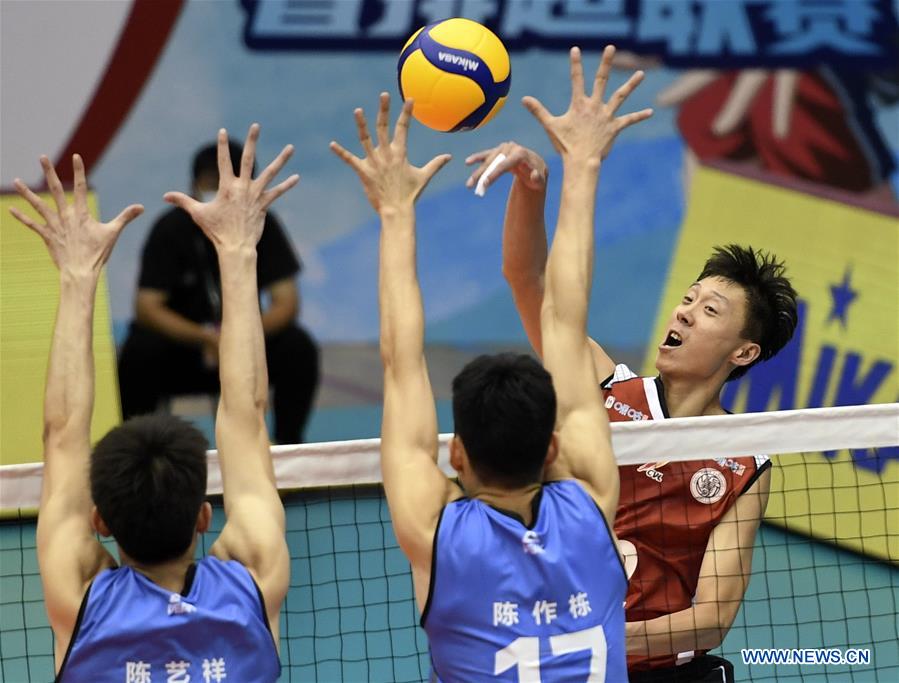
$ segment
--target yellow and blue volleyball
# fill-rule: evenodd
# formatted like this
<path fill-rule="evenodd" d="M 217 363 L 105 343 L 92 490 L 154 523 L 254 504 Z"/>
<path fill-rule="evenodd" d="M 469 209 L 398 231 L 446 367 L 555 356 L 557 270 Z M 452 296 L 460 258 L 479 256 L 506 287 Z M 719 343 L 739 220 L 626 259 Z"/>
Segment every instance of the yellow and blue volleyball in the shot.
<path fill-rule="evenodd" d="M 413 116 L 424 125 L 438 131 L 455 132 L 477 128 L 492 119 L 502 107 L 508 95 L 511 79 L 511 66 L 508 52 L 500 39 L 485 26 L 466 18 L 450 18 L 421 28 L 408 40 L 401 53 L 398 64 L 399 91 L 404 100 L 410 98 L 414 100 Z"/>

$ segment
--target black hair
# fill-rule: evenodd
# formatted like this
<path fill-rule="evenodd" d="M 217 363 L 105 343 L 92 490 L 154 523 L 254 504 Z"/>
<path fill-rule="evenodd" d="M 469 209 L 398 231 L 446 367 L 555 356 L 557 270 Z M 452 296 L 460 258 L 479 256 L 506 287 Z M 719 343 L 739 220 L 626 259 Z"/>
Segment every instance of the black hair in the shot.
<path fill-rule="evenodd" d="M 791 339 L 798 322 L 797 294 L 790 281 L 785 275 L 785 265 L 772 254 L 733 244 L 716 247 L 712 255 L 706 262 L 698 278 L 719 277 L 742 287 L 745 293 L 747 306 L 744 324 L 741 336 L 760 345 L 760 355 L 750 364 L 736 367 L 728 376 L 727 381 L 735 380 L 744 375 L 756 363 L 769 359 L 778 353 Z"/>
<path fill-rule="evenodd" d="M 452 397 L 455 432 L 461 439 L 473 468 L 482 482 L 512 488 L 538 481 L 544 464 L 554 428 L 556 415 L 556 398 L 550 374 L 531 356 L 511 353 L 482 355 L 469 362 L 452 381 Z"/>
<path fill-rule="evenodd" d="M 219 174 L 218 165 L 218 160 L 217 143 L 213 143 L 198 150 L 195 154 L 192 164 L 192 179 L 195 183 L 204 173 L 212 173 L 217 180 Z M 234 142 L 229 140 L 228 145 L 233 172 L 235 176 L 239 175 L 242 155 L 242 146 Z M 253 175 L 255 175 L 256 168 L 254 160 Z"/>
<path fill-rule="evenodd" d="M 185 552 L 193 541 L 199 511 L 205 499 L 207 480 L 206 450 L 208 445 L 204 436 L 190 424 L 175 416 L 154 414 L 135 417 L 108 432 L 95 446 L 90 463 L 91 495 L 100 515 L 120 547 L 128 556 L 141 563 L 154 564 L 176 558 Z"/>

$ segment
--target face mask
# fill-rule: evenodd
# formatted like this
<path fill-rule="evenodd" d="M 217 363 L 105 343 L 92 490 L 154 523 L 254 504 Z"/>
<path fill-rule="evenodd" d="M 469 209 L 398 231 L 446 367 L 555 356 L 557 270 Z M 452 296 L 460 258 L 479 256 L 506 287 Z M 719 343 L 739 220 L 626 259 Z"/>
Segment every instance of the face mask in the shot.
<path fill-rule="evenodd" d="M 217 195 L 217 191 L 200 191 L 197 198 L 200 202 L 207 203 L 213 201 Z"/>

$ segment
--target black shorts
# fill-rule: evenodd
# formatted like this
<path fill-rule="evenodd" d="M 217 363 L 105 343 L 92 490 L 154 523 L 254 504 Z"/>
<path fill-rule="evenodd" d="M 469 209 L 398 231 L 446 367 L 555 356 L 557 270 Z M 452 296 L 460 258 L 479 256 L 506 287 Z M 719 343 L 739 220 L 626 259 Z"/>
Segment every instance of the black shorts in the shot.
<path fill-rule="evenodd" d="M 644 671 L 629 671 L 629 683 L 734 683 L 734 669 L 732 664 L 723 658 L 707 654 L 694 659 L 683 665 Z"/>

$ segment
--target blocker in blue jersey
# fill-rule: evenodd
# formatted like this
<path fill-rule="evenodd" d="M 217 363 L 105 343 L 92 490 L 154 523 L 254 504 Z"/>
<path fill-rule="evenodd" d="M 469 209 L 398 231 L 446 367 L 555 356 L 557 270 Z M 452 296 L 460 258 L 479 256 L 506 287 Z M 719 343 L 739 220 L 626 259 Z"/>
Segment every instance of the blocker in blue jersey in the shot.
<path fill-rule="evenodd" d="M 278 637 L 279 613 L 289 585 L 289 556 L 285 536 L 285 514 L 276 488 L 264 415 L 268 384 L 256 276 L 256 249 L 268 206 L 297 182 L 297 175 L 267 189 L 293 152 L 289 145 L 254 181 L 252 174 L 259 125 L 252 125 L 240 160 L 231 160 L 225 130 L 218 135 L 219 193 L 207 204 L 178 193 L 167 193 L 166 199 L 186 210 L 216 246 L 221 274 L 224 313 L 219 346 L 221 397 L 216 424 L 226 521 L 207 558 L 194 562 L 198 535 L 209 529 L 212 511 L 206 499 L 206 440 L 195 428 L 172 416 L 138 416 L 108 432 L 91 451 L 90 428 L 94 394 L 92 323 L 96 289 L 102 269 L 122 228 L 143 209 L 132 205 L 110 223 L 100 223 L 87 210 L 87 182 L 82 158 L 74 155 L 74 203 L 69 205 L 56 171 L 46 156 L 40 160 L 57 208 L 53 209 L 17 179 L 16 188 L 44 220 L 43 224 L 13 208 L 14 216 L 42 237 L 60 274 L 60 299 L 47 376 L 44 411 L 44 471 L 37 532 L 37 551 L 47 613 L 55 641 L 55 666 L 60 682 L 140 683 L 189 681 L 267 683 L 279 678 Z M 121 567 L 97 539 L 97 534 L 115 537 Z"/>
<path fill-rule="evenodd" d="M 415 201 L 435 173 L 450 160 L 448 155 L 438 156 L 419 169 L 407 161 L 407 132 L 413 102 L 405 102 L 392 139 L 388 138 L 389 96 L 382 92 L 374 145 L 362 109 L 354 111 L 364 155 L 361 159 L 332 141 L 332 149 L 357 173 L 381 223 L 379 293 L 384 389 L 381 459 L 383 480 L 396 536 L 411 565 L 415 592 L 431 651 L 432 678 L 439 681 L 618 682 L 627 681 L 624 630 L 625 574 L 611 530 L 619 495 L 618 471 L 611 448 L 608 421 L 594 371 L 586 325 L 593 261 L 593 227 L 596 189 L 603 155 L 621 129 L 650 116 L 649 110 L 616 118 L 615 112 L 643 77 L 638 72 L 605 103 L 603 95 L 615 49 L 607 47 L 590 97 L 584 91 L 580 51 L 571 50 L 572 101 L 566 114 L 553 118 L 535 99 L 525 98 L 525 105 L 543 125 L 563 159 L 564 173 L 558 224 L 547 267 L 541 321 L 545 369 L 529 356 L 505 354 L 475 358 L 453 379 L 454 436 L 450 444 L 450 460 L 460 483 L 449 480 L 436 464 L 438 447 L 436 411 L 423 350 L 424 314 L 415 261 Z"/>
<path fill-rule="evenodd" d="M 126 566 L 101 572 L 91 585 L 76 627 L 76 637 L 62 668 L 66 681 L 106 680 L 104 672 L 125 672 L 123 677 L 109 676 L 108 680 L 152 681 L 154 674 L 162 680 L 203 680 L 274 681 L 279 675 L 280 665 L 258 588 L 245 567 L 236 561 L 224 562 L 214 557 L 206 557 L 195 564 L 188 573 L 182 593 L 168 592 L 134 568 Z"/>
<path fill-rule="evenodd" d="M 534 498 L 532 522 L 529 526 L 515 513 L 495 508 L 477 499 L 463 498 L 445 506 L 437 531 L 429 599 L 422 614 L 422 623 L 429 637 L 433 671 L 443 680 L 481 680 L 486 671 L 505 681 L 626 681 L 623 605 L 627 582 L 614 540 L 596 503 L 577 481 L 546 482 Z"/>

